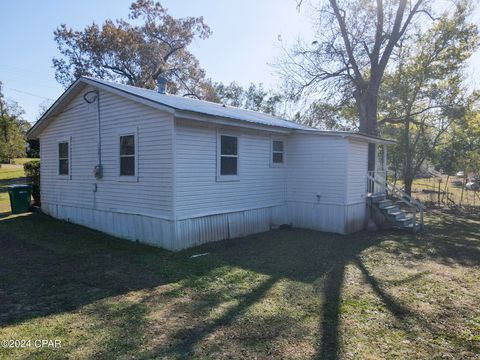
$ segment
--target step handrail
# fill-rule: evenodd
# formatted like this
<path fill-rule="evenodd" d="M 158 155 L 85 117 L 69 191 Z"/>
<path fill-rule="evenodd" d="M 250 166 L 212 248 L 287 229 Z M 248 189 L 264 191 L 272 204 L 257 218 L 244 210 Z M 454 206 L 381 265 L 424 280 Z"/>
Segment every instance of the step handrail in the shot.
<path fill-rule="evenodd" d="M 419 201 L 413 198 L 395 185 L 390 183 L 387 181 L 381 181 L 372 176 L 367 173 L 367 179 L 371 181 L 375 182 L 381 186 L 387 193 L 389 192 L 397 198 L 400 202 L 404 203 L 408 206 L 413 209 L 413 231 L 416 232 L 416 219 L 417 211 L 421 212 L 420 213 L 420 222 L 421 228 L 423 228 L 424 222 L 424 211 L 428 209 Z"/>
<path fill-rule="evenodd" d="M 395 185 L 387 182 L 385 187 L 393 193 L 395 192 L 399 194 L 397 195 L 403 198 L 407 198 L 411 203 L 416 205 L 419 209 L 426 210 L 428 210 L 427 209 L 424 204 L 423 204 L 419 201 L 418 200 L 413 198 Z"/>

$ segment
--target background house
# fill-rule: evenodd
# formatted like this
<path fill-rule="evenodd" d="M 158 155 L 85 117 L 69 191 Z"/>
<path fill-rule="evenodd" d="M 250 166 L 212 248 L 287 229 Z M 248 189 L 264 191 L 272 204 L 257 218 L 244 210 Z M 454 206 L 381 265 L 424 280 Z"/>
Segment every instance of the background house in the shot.
<path fill-rule="evenodd" d="M 29 138 L 40 138 L 41 160 L 41 188 L 42 210 L 49 215 L 96 229 L 121 237 L 175 250 L 181 249 L 206 242 L 236 237 L 268 230 L 284 224 L 311 229 L 346 234 L 363 229 L 366 216 L 366 184 L 368 143 L 385 144 L 385 140 L 355 133 L 319 131 L 306 126 L 259 113 L 133 87 L 91 78 L 82 77 L 70 86 L 29 132 Z"/>

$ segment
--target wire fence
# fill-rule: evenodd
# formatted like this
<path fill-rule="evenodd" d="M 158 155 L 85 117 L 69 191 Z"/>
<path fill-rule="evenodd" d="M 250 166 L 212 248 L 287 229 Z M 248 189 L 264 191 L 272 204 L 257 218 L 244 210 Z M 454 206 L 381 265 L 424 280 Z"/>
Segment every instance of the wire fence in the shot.
<path fill-rule="evenodd" d="M 420 200 L 430 208 L 449 208 L 458 212 L 480 212 L 480 190 L 466 187 L 467 182 L 465 178 L 453 177 L 445 175 L 440 177 L 434 177 L 415 180 L 412 187 L 412 196 Z"/>

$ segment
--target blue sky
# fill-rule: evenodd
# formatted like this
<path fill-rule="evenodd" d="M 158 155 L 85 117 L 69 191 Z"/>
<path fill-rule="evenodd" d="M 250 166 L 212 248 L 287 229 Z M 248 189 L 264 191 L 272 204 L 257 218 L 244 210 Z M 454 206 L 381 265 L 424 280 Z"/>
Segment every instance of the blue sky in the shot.
<path fill-rule="evenodd" d="M 214 33 L 209 39 L 196 41 L 191 48 L 210 78 L 216 81 L 229 82 L 236 81 L 243 85 L 253 82 L 262 82 L 268 86 L 274 86 L 278 79 L 269 65 L 279 53 L 277 38 L 280 34 L 285 42 L 293 41 L 297 36 L 307 37 L 311 36 L 309 17 L 305 14 L 306 6 L 299 14 L 295 0 L 163 0 L 162 2 L 174 17 L 197 16 L 202 15 Z M 33 121 L 37 118 L 39 105 L 47 99 L 56 99 L 64 90 L 55 80 L 51 59 L 58 54 L 53 37 L 53 30 L 62 22 L 76 29 L 81 29 L 93 21 L 100 23 L 107 18 L 126 18 L 131 0 L 84 0 L 80 1 L 62 0 L 37 1 L 31 0 L 23 0 L 12 1 L 0 0 L 0 43 L 2 51 L 0 58 L 0 76 L 6 96 L 18 102 L 26 112 L 26 120 Z M 471 62 L 471 79 L 480 79 L 480 57 L 478 53 Z"/>
<path fill-rule="evenodd" d="M 271 62 L 279 51 L 276 46 L 278 34 L 287 39 L 293 39 L 300 34 L 309 34 L 310 27 L 305 16 L 297 12 L 295 0 L 252 0 L 230 1 L 213 0 L 191 1 L 166 0 L 162 2 L 173 16 L 178 17 L 202 15 L 214 33 L 209 39 L 196 41 L 191 48 L 200 61 L 201 66 L 207 71 L 207 76 L 217 81 L 228 82 L 237 81 L 243 85 L 253 82 L 261 82 L 272 86 L 276 79 L 272 74 L 272 68 L 266 63 Z M 131 0 L 33 1 L 2 1 L 0 7 L 0 41 L 3 54 L 0 58 L 0 77 L 7 97 L 15 100 L 26 110 L 26 120 L 34 121 L 38 114 L 38 106 L 47 98 L 56 99 L 64 89 L 54 79 L 51 59 L 58 54 L 53 37 L 53 30 L 62 22 L 76 29 L 81 29 L 93 21 L 102 23 L 106 18 L 126 18 Z"/>

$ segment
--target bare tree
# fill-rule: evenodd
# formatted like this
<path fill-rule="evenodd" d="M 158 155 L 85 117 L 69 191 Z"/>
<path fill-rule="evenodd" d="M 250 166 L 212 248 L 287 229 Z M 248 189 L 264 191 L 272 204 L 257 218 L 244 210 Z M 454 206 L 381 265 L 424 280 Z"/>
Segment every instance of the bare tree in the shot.
<path fill-rule="evenodd" d="M 379 89 L 386 69 L 395 47 L 419 18 L 418 14 L 423 14 L 432 19 L 428 0 L 324 0 L 316 10 L 316 39 L 312 42 L 298 41 L 276 65 L 298 95 L 306 90 L 315 92 L 329 99 L 341 97 L 354 97 L 359 119 L 359 132 L 371 135 L 377 135 L 377 108 Z M 374 168 L 374 147 L 369 150 L 369 169 Z"/>

